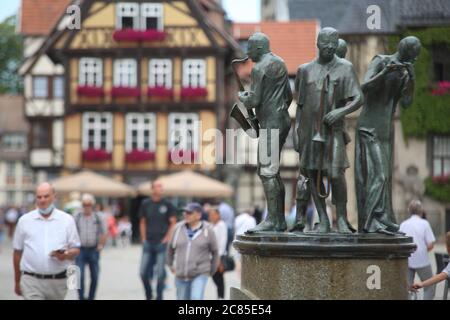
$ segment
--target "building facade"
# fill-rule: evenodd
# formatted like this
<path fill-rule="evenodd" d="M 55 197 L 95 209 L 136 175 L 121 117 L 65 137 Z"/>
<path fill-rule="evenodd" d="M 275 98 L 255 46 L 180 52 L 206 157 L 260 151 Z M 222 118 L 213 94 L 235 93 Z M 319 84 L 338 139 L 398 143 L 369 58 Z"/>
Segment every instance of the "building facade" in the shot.
<path fill-rule="evenodd" d="M 63 75 L 61 80 L 63 85 L 61 105 L 63 111 L 61 116 L 63 132 L 57 142 L 63 147 L 61 161 L 52 165 L 61 167 L 63 174 L 89 169 L 113 176 L 117 179 L 135 185 L 163 174 L 186 169 L 201 171 L 211 175 L 217 171 L 215 155 L 206 149 L 215 139 L 215 128 L 223 129 L 227 106 L 225 94 L 226 79 L 225 68 L 230 58 L 239 47 L 225 31 L 223 10 L 213 1 L 80 1 L 81 27 L 75 30 L 69 30 L 67 16 L 62 15 L 38 51 L 41 56 L 48 55 Z"/>

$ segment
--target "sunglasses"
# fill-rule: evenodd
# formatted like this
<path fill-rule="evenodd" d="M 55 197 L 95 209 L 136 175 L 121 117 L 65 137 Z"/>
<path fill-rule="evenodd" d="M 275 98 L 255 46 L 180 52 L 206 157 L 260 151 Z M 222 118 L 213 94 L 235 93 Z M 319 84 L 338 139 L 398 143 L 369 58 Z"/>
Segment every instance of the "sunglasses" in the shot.
<path fill-rule="evenodd" d="M 85 207 L 92 207 L 92 204 L 90 203 L 83 203 L 82 206 Z"/>

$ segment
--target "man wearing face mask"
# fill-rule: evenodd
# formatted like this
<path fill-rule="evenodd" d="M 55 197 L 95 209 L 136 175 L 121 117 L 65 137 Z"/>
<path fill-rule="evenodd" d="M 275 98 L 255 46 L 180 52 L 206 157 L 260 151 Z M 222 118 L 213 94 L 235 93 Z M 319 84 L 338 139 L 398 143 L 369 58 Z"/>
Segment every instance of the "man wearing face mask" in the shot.
<path fill-rule="evenodd" d="M 67 291 L 66 271 L 80 251 L 80 242 L 75 222 L 72 216 L 54 207 L 55 193 L 52 185 L 46 182 L 38 186 L 35 193 L 37 209 L 25 214 L 20 218 L 14 235 L 13 246 L 14 250 L 13 257 L 15 276 L 15 293 L 27 300 L 61 300 L 65 298 Z"/>
<path fill-rule="evenodd" d="M 332 191 L 332 202 L 336 206 L 337 224 L 337 231 L 341 233 L 352 233 L 353 229 L 347 219 L 347 192 L 345 176 L 345 170 L 350 166 L 346 153 L 346 145 L 351 140 L 345 130 L 345 116 L 357 110 L 363 103 L 363 96 L 352 64 L 347 60 L 338 58 L 335 54 L 338 47 L 339 37 L 338 32 L 334 28 L 326 27 L 320 31 L 317 40 L 317 46 L 319 50 L 319 56 L 311 62 L 301 65 L 298 69 L 295 84 L 297 102 L 296 125 L 297 133 L 294 137 L 294 145 L 300 156 L 300 174 L 297 185 L 297 216 L 294 231 L 303 231 L 305 224 L 306 209 L 312 195 L 320 220 L 317 231 L 323 233 L 330 233 L 330 223 L 327 213 L 325 200 L 327 193 L 322 181 L 325 176 L 329 180 Z"/>

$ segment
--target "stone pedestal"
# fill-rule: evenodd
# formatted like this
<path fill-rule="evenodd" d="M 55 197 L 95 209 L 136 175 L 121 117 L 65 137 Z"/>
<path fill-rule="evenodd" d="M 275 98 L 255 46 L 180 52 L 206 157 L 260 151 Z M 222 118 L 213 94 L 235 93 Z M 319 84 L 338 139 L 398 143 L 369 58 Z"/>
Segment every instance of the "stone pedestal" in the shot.
<path fill-rule="evenodd" d="M 308 233 L 285 233 L 265 232 L 238 236 L 233 245 L 242 256 L 241 288 L 231 288 L 231 299 L 242 300 L 251 299 L 407 299 L 408 293 L 407 275 L 408 271 L 407 259 L 415 249 L 412 238 L 404 236 L 387 236 L 375 234 L 356 234 L 352 235 Z"/>

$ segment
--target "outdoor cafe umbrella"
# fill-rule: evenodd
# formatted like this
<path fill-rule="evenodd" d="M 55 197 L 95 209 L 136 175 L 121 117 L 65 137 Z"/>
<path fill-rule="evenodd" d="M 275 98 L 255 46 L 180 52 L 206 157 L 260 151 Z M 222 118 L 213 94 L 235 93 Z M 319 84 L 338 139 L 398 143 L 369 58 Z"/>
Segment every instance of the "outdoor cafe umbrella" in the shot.
<path fill-rule="evenodd" d="M 62 177 L 52 181 L 51 182 L 57 193 L 68 193 L 76 191 L 86 193 L 90 193 L 96 196 L 113 197 L 123 197 L 132 196 L 135 194 L 135 190 L 131 186 L 117 181 L 111 178 L 89 171 L 83 171 L 72 175 Z"/>
<path fill-rule="evenodd" d="M 219 181 L 201 174 L 191 171 L 182 171 L 180 172 L 163 176 L 157 179 L 163 185 L 163 192 L 165 196 L 191 197 L 206 198 L 218 197 L 222 198 L 231 196 L 233 193 L 232 187 Z M 139 184 L 138 189 L 139 193 L 145 195 L 149 195 L 151 191 L 151 186 L 150 182 Z"/>

